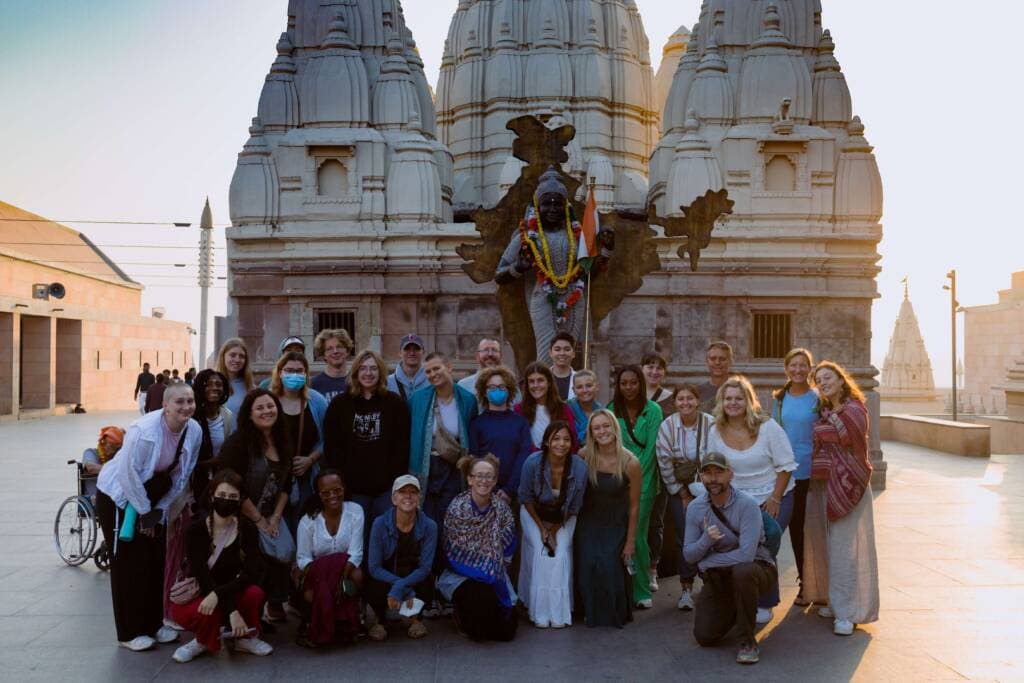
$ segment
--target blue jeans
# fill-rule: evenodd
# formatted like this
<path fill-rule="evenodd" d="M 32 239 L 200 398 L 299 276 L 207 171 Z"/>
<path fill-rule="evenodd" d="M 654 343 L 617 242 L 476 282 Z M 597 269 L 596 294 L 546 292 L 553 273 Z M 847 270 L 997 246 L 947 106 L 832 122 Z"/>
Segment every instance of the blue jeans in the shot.
<path fill-rule="evenodd" d="M 351 501 L 356 503 L 362 508 L 364 516 L 364 528 L 363 543 L 364 549 L 363 558 L 363 565 L 365 566 L 368 560 L 368 548 L 372 524 L 375 519 L 389 510 L 392 507 L 391 492 L 385 492 L 375 496 L 366 494 L 355 494 L 351 496 Z"/>
<path fill-rule="evenodd" d="M 781 502 L 779 514 L 776 520 L 781 528 L 782 533 L 785 533 L 792 516 L 794 501 L 793 490 L 784 495 Z M 776 576 L 774 584 L 771 589 L 761 596 L 758 602 L 758 608 L 771 608 L 779 604 L 780 600 L 779 581 L 778 576 L 780 572 L 776 572 Z"/>
<path fill-rule="evenodd" d="M 683 553 L 683 549 L 685 538 L 685 522 L 686 510 L 678 494 L 674 495 L 666 493 L 675 527 L 675 538 L 677 546 L 677 571 L 682 584 L 692 584 L 693 579 L 698 573 L 697 565 L 692 565 L 686 562 Z"/>
<path fill-rule="evenodd" d="M 445 514 L 453 499 L 461 492 L 462 486 L 460 478 L 456 475 L 431 481 L 424 499 L 423 508 L 424 513 L 437 524 L 438 532 L 438 539 L 433 566 L 433 572 L 436 576 L 441 574 L 446 566 L 442 540 L 443 536 Z"/>

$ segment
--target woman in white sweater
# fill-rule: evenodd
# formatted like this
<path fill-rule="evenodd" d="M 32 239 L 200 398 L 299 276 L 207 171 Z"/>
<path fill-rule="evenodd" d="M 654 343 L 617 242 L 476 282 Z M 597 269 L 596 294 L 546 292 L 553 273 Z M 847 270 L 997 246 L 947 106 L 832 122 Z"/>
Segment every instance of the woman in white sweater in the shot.
<path fill-rule="evenodd" d="M 699 387 L 691 383 L 683 383 L 677 386 L 671 398 L 676 410 L 661 423 L 656 444 L 656 453 L 662 480 L 669 495 L 669 503 L 674 522 L 678 556 L 677 564 L 681 587 L 681 594 L 676 607 L 681 610 L 693 610 L 695 605 L 691 592 L 694 578 L 697 574 L 697 567 L 686 562 L 683 555 L 686 509 L 695 496 L 690 488 L 699 469 L 700 460 L 707 451 L 708 437 L 714 421 L 711 415 L 700 411 Z"/>
<path fill-rule="evenodd" d="M 784 533 L 792 514 L 794 481 L 791 476 L 797 465 L 791 445 L 785 432 L 778 423 L 764 415 L 751 383 L 744 376 L 732 376 L 718 388 L 714 413 L 715 424 L 709 433 L 708 450 L 720 452 L 728 456 L 734 475 L 732 485 L 754 498 L 765 512 L 774 518 Z M 758 602 L 757 623 L 766 623 L 771 620 L 773 607 L 779 603 L 778 584 Z"/>
<path fill-rule="evenodd" d="M 321 470 L 312 483 L 316 495 L 308 500 L 306 512 L 299 522 L 297 532 L 297 583 L 308 609 L 304 611 L 297 642 L 307 648 L 354 640 L 359 628 L 359 594 L 363 581 L 362 571 L 364 518 L 362 509 L 357 503 L 344 501 L 344 484 L 341 474 L 331 469 Z"/>

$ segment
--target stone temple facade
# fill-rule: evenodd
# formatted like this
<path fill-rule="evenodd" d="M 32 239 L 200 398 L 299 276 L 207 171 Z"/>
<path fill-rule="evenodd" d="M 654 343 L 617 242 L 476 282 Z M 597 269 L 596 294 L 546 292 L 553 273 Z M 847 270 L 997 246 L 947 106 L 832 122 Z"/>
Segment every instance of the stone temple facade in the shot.
<path fill-rule="evenodd" d="M 650 198 L 661 215 L 673 215 L 708 190 L 728 189 L 735 212 L 719 223 L 695 273 L 680 260 L 664 258 L 680 245 L 665 239 L 662 271 L 647 278 L 634 303 L 611 316 L 614 329 L 654 329 L 658 348 L 669 357 L 672 376 L 699 376 L 703 371 L 704 346 L 711 337 L 729 340 L 736 352 L 735 366 L 762 388 L 779 384 L 783 347 L 806 346 L 819 358 L 834 359 L 850 369 L 867 392 L 873 415 L 879 415 L 874 368 L 870 365 L 871 303 L 876 296 L 877 244 L 881 238 L 882 187 L 877 165 L 860 119 L 854 116 L 849 88 L 835 56 L 832 36 L 822 28 L 819 0 L 788 0 L 779 3 L 744 0 L 705 0 L 686 50 L 678 65 L 662 116 L 663 133 L 650 162 Z M 875 432 L 872 446 L 880 480 L 885 477 Z"/>
<path fill-rule="evenodd" d="M 877 370 L 870 365 L 871 304 L 876 295 L 883 186 L 828 32 L 823 30 L 819 0 L 706 0 L 666 91 L 660 127 L 646 36 L 634 0 L 460 0 L 452 20 L 437 90 L 437 113 L 397 0 L 290 1 L 289 19 L 232 183 L 229 240 L 231 319 L 256 352 L 256 369 L 267 369 L 283 336 L 297 333 L 311 342 L 318 329 L 346 315 L 359 347 L 369 346 L 397 359 L 399 338 L 411 329 L 423 334 L 428 347 L 455 355 L 457 368 L 469 369 L 480 334 L 502 334 L 492 283 L 477 286 L 463 273 L 455 245 L 478 238 L 472 223 L 452 223 L 453 208 L 493 204 L 519 174 L 505 122 L 516 115 L 539 114 L 575 124 L 567 171 L 596 178 L 602 210 L 643 207 L 648 200 L 669 217 L 707 190 L 728 189 L 735 213 L 720 221 L 695 273 L 677 254 L 681 239 L 656 237 L 662 267 L 604 321 L 593 337 L 616 365 L 635 361 L 652 347 L 668 357 L 670 380 L 703 378 L 707 341 L 723 338 L 735 347 L 735 367 L 765 391 L 782 383 L 782 355 L 797 344 L 848 366 L 868 393 L 872 413 L 878 416 Z M 885 481 L 876 432 L 872 445 L 879 483 Z"/>
<path fill-rule="evenodd" d="M 452 164 L 448 148 L 437 140 L 434 106 L 421 61 L 397 0 L 349 0 L 327 3 L 316 0 L 291 0 L 287 28 L 277 45 L 278 54 L 263 85 L 249 138 L 240 154 L 230 189 L 231 228 L 227 231 L 230 297 L 229 322 L 220 336 L 236 333 L 247 341 L 258 371 L 267 371 L 275 359 L 280 338 L 298 333 L 310 344 L 319 328 L 344 325 L 353 331 L 358 346 L 397 352 L 398 338 L 412 329 L 427 335 L 427 321 L 437 319 L 440 294 L 472 286 L 459 269 L 454 246 L 472 234 L 471 226 L 451 225 Z M 445 286 L 443 279 L 456 276 L 459 286 Z"/>
<path fill-rule="evenodd" d="M 688 27 L 682 26 L 671 35 L 662 50 L 662 58 L 655 76 L 654 85 L 654 103 L 659 120 L 670 92 L 675 73 L 682 58 L 686 51 L 690 40 L 691 32 Z"/>
<path fill-rule="evenodd" d="M 448 145 L 454 158 L 454 200 L 457 206 L 493 206 L 518 176 L 521 163 L 512 156 L 513 134 L 504 127 L 510 119 L 523 115 L 555 115 L 577 127 L 577 137 L 570 146 L 567 173 L 595 178 L 600 206 L 607 211 L 613 204 L 643 208 L 647 192 L 647 161 L 657 138 L 657 115 L 653 102 L 653 74 L 650 62 L 648 41 L 634 0 L 459 0 L 446 42 L 437 90 L 438 129 L 440 139 Z"/>
<path fill-rule="evenodd" d="M 879 391 L 883 405 L 883 412 L 900 411 L 938 410 L 942 406 L 935 388 L 933 370 L 906 286 L 904 296 L 893 331 L 883 366 Z"/>

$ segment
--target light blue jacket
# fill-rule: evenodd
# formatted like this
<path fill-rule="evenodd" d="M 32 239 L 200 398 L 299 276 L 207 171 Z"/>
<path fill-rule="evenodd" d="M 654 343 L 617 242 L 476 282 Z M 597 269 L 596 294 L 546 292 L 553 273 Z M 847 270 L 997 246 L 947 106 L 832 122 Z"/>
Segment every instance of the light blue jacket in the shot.
<path fill-rule="evenodd" d="M 422 365 L 413 378 L 407 376 L 401 363 L 399 363 L 395 370 L 387 378 L 387 389 L 392 392 L 401 396 L 408 402 L 416 391 L 429 386 L 429 382 L 426 377 L 425 371 Z M 399 388 L 400 383 L 404 392 Z"/>
<path fill-rule="evenodd" d="M 409 400 L 411 425 L 410 434 L 410 472 L 420 480 L 421 490 L 426 490 L 430 467 L 430 458 L 434 420 L 434 404 L 436 391 L 432 384 L 413 393 Z M 477 414 L 478 407 L 475 397 L 456 383 L 453 387 L 459 415 L 460 442 L 464 448 L 469 448 L 469 424 Z"/>

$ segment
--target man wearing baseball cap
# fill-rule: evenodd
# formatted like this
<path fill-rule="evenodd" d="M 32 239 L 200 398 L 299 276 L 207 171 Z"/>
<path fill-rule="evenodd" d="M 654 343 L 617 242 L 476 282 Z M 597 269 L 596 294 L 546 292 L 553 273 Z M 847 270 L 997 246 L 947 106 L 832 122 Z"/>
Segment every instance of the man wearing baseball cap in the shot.
<path fill-rule="evenodd" d="M 777 579 L 777 569 L 771 553 L 766 545 L 761 511 L 755 499 L 732 486 L 733 472 L 727 457 L 721 453 L 709 452 L 702 457 L 700 465 L 701 477 L 706 491 L 687 506 L 684 555 L 687 562 L 697 565 L 704 583 L 696 604 L 694 635 L 701 647 L 719 643 L 735 625 L 740 635 L 740 646 L 736 659 L 740 664 L 755 664 L 759 659 L 759 651 L 754 631 L 758 597 L 773 587 Z"/>
<path fill-rule="evenodd" d="M 434 590 L 431 569 L 437 544 L 437 525 L 420 510 L 420 483 L 417 477 L 408 474 L 396 477 L 392 489 L 392 509 L 376 518 L 373 523 L 368 550 L 368 564 L 370 576 L 365 589 L 366 600 L 377 616 L 377 622 L 368 632 L 370 640 L 381 641 L 388 637 L 386 625 L 388 611 L 399 611 L 411 621 L 406 635 L 411 638 L 422 638 L 427 632 L 421 613 L 423 605 L 433 602 Z M 418 607 L 419 611 L 412 613 Z"/>
<path fill-rule="evenodd" d="M 402 337 L 400 344 L 401 361 L 393 372 L 387 377 L 387 387 L 389 391 L 401 395 L 407 402 L 413 393 L 429 384 L 422 366 L 423 360 L 424 344 L 422 339 L 417 333 L 409 333 Z"/>

